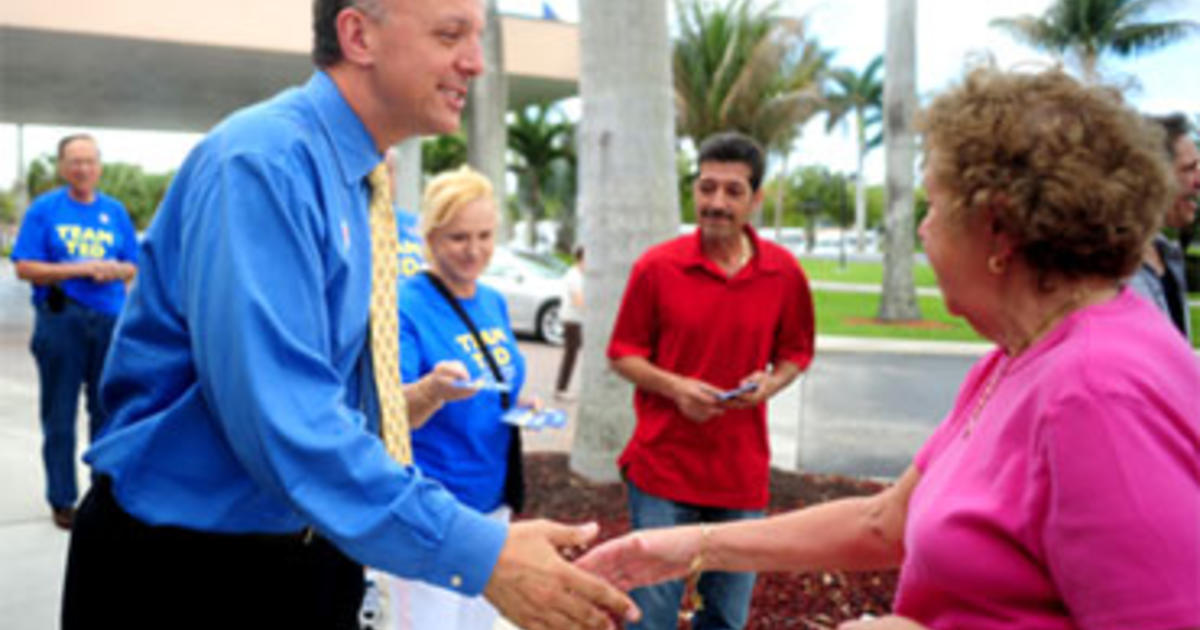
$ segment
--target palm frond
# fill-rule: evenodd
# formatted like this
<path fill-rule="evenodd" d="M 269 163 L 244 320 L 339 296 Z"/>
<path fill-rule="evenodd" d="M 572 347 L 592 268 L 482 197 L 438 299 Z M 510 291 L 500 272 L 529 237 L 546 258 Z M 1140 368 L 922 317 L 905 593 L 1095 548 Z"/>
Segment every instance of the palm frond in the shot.
<path fill-rule="evenodd" d="M 796 126 L 773 122 L 774 117 L 788 109 L 776 104 L 768 112 L 767 103 L 794 92 L 799 93 L 820 83 L 831 53 L 822 49 L 806 37 L 803 21 L 778 15 L 780 0 L 763 4 L 745 0 L 735 0 L 721 4 L 699 0 L 675 0 L 681 24 L 673 46 L 674 92 L 677 129 L 681 136 L 689 136 L 697 141 L 714 132 L 727 129 L 739 130 L 754 136 L 767 146 L 776 144 L 777 138 L 762 136 L 761 129 L 782 130 L 778 133 L 794 133 Z"/>
<path fill-rule="evenodd" d="M 1118 55 L 1126 56 L 1154 50 L 1198 34 L 1200 34 L 1200 23 L 1183 20 L 1178 21 L 1154 23 L 1150 24 L 1135 24 L 1117 29 L 1111 36 L 1110 46 Z"/>
<path fill-rule="evenodd" d="M 720 109 L 720 119 L 728 120 L 734 117 L 743 118 L 752 116 L 762 95 L 772 91 L 773 84 L 781 81 L 780 73 L 781 63 L 796 38 L 803 29 L 802 25 L 780 21 L 773 30 L 759 41 L 743 64 L 738 76 L 728 91 Z"/>
<path fill-rule="evenodd" d="M 1023 15 L 1011 18 L 996 18 L 988 22 L 991 26 L 1006 31 L 1015 39 L 1035 48 L 1049 50 L 1053 52 L 1061 53 L 1066 47 L 1062 34 L 1052 23 L 1044 18 L 1028 15 Z"/>
<path fill-rule="evenodd" d="M 1086 76 L 1094 73 L 1098 61 L 1104 53 L 1111 52 L 1121 56 L 1130 56 L 1158 48 L 1200 33 L 1200 23 L 1189 20 L 1161 21 L 1157 22 L 1144 20 L 1155 11 L 1163 9 L 1173 0 L 1056 0 L 1041 17 L 1026 15 L 992 20 L 990 25 L 1007 31 L 1017 40 L 1060 55 L 1068 52 L 1081 63 Z"/>
<path fill-rule="evenodd" d="M 765 101 L 759 109 L 750 133 L 767 147 L 779 144 L 776 139 L 789 133 L 802 126 L 826 106 L 823 96 L 814 85 L 806 89 L 779 94 Z"/>

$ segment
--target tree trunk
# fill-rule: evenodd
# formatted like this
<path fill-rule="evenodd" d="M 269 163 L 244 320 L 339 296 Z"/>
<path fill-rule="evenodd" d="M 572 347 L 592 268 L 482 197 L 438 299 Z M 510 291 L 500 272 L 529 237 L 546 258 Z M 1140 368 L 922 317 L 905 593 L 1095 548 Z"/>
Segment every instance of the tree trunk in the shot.
<path fill-rule="evenodd" d="M 856 252 L 861 253 L 865 251 L 865 234 L 866 213 L 865 184 L 863 174 L 863 168 L 866 146 L 864 113 L 859 107 L 856 111 L 856 124 L 857 162 L 855 180 L 855 224 Z"/>
<path fill-rule="evenodd" d="M 27 183 L 26 162 L 24 138 L 25 123 L 17 123 L 15 136 L 16 142 L 17 173 L 16 184 L 13 188 L 16 199 L 16 218 L 18 222 L 22 221 L 26 210 L 31 200 Z"/>
<path fill-rule="evenodd" d="M 530 187 L 527 199 L 528 205 L 526 212 L 526 243 L 530 251 L 536 251 L 539 239 L 537 223 L 541 215 L 542 202 L 541 195 L 541 182 L 536 168 L 530 168 L 527 175 L 526 184 Z"/>
<path fill-rule="evenodd" d="M 785 147 L 782 152 L 782 162 L 780 172 L 777 178 L 777 185 L 774 218 L 775 237 L 776 243 L 782 243 L 782 237 L 783 207 L 786 196 L 785 193 L 788 180 L 788 164 L 790 156 L 790 149 Z"/>
<path fill-rule="evenodd" d="M 397 206 L 411 212 L 419 212 L 420 208 L 422 185 L 422 168 L 421 137 L 413 137 L 393 146 L 396 150 L 396 164 L 394 184 L 395 197 L 394 201 Z"/>
<path fill-rule="evenodd" d="M 1099 85 L 1101 81 L 1099 76 L 1098 65 L 1098 55 L 1094 52 L 1089 51 L 1085 49 L 1080 52 L 1080 62 L 1084 83 L 1091 85 Z"/>
<path fill-rule="evenodd" d="M 581 81 L 582 110 L 579 148 L 579 212 L 583 242 L 586 248 L 584 337 L 581 398 L 570 460 L 572 469 L 595 480 L 617 480 L 615 458 L 628 440 L 634 423 L 631 386 L 612 371 L 605 356 L 606 346 L 633 260 L 650 246 L 677 233 L 679 208 L 675 166 L 672 88 L 666 0 L 588 0 L 580 3 Z"/>
<path fill-rule="evenodd" d="M 497 240 L 506 243 L 511 235 L 511 227 L 506 224 L 505 200 L 507 132 L 506 120 L 507 102 L 507 83 L 504 64 L 501 23 L 496 0 L 487 0 L 487 28 L 485 29 L 482 43 L 485 65 L 485 72 L 472 82 L 469 92 L 467 119 L 467 147 L 469 164 L 489 178 L 494 188 L 494 196 L 502 221 Z"/>
<path fill-rule="evenodd" d="M 884 256 L 884 272 L 879 318 L 885 321 L 900 321 L 920 319 L 912 271 L 914 246 L 914 207 L 913 187 L 915 155 L 915 140 L 912 124 L 916 108 L 915 69 L 915 35 L 916 13 L 915 0 L 888 0 L 888 23 L 887 27 L 884 96 L 884 109 L 886 168 Z"/>

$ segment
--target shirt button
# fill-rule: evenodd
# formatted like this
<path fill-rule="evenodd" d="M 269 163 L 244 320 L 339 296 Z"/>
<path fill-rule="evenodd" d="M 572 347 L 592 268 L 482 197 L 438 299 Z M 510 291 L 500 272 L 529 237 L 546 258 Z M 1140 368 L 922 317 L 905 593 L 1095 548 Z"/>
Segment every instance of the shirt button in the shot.
<path fill-rule="evenodd" d="M 450 582 L 451 586 L 455 588 L 461 588 L 463 581 L 462 577 L 456 574 L 451 577 Z"/>

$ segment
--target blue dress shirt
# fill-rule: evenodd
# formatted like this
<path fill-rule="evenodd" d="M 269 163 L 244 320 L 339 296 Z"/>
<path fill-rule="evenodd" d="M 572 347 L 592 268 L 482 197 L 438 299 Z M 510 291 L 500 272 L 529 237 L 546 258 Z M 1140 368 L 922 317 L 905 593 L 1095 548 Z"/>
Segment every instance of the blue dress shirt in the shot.
<path fill-rule="evenodd" d="M 114 496 L 125 510 L 146 523 L 228 533 L 290 533 L 311 525 L 358 562 L 471 595 L 482 591 L 503 545 L 507 527 L 459 504 L 440 484 L 391 460 L 374 431 L 378 423 L 366 340 L 371 260 L 366 176 L 381 158 L 370 135 L 328 76 L 318 71 L 306 85 L 234 114 L 214 129 L 187 157 L 143 242 L 139 280 L 120 319 L 108 357 L 101 394 L 111 422 L 85 458 L 99 474 L 112 477 Z"/>

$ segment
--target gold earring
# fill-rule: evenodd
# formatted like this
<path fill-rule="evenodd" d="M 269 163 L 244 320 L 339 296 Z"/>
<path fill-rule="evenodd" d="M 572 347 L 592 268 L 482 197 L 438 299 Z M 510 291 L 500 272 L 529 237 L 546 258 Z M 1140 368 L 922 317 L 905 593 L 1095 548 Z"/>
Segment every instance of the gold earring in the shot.
<path fill-rule="evenodd" d="M 997 255 L 988 256 L 987 263 L 988 270 L 997 276 L 1003 274 L 1006 268 L 1006 260 L 1004 257 Z"/>

